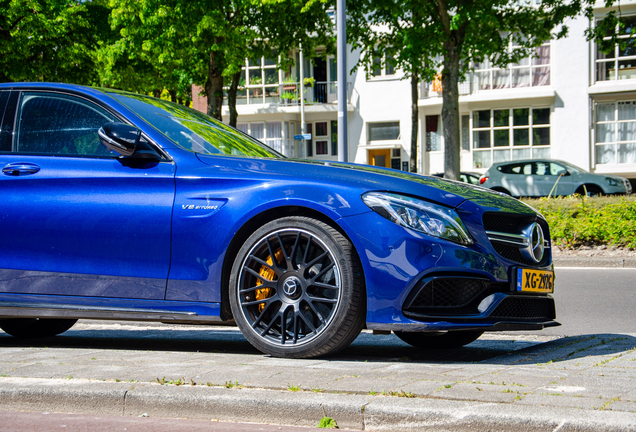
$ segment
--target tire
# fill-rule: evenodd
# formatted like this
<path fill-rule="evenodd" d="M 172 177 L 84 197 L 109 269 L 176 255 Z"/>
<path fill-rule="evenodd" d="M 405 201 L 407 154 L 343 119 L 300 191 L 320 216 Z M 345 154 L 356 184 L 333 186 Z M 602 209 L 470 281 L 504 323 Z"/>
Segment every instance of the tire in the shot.
<path fill-rule="evenodd" d="M 586 195 L 590 197 L 595 197 L 603 194 L 603 190 L 598 186 L 593 184 L 589 185 L 583 185 L 578 188 L 575 193 L 577 193 L 581 195 Z"/>
<path fill-rule="evenodd" d="M 395 332 L 396 336 L 405 342 L 415 347 L 422 349 L 443 349 L 458 348 L 471 343 L 478 339 L 484 332 L 472 330 L 459 330 L 457 331 L 449 331 L 444 333 L 438 332 Z"/>
<path fill-rule="evenodd" d="M 29 318 L 16 318 L 0 320 L 0 328 L 7 333 L 15 337 L 22 338 L 31 338 L 50 337 L 58 335 L 70 329 L 77 321 L 77 319 L 51 319 Z"/>
<path fill-rule="evenodd" d="M 266 224 L 249 237 L 240 250 L 234 262 L 230 278 L 230 304 L 236 323 L 247 340 L 260 351 L 276 357 L 297 358 L 311 358 L 335 353 L 347 347 L 359 334 L 365 322 L 366 305 L 361 267 L 352 244 L 339 232 L 322 222 L 307 217 L 285 217 Z"/>

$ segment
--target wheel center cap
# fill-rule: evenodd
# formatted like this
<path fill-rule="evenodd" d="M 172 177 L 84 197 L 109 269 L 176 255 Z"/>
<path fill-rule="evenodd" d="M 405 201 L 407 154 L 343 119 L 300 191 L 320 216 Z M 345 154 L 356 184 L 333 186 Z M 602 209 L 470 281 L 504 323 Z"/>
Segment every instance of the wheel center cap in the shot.
<path fill-rule="evenodd" d="M 301 280 L 294 276 L 290 276 L 292 277 L 287 278 L 284 283 L 283 286 L 283 290 L 285 294 L 291 297 L 295 295 L 296 295 L 299 290 L 301 285 Z"/>

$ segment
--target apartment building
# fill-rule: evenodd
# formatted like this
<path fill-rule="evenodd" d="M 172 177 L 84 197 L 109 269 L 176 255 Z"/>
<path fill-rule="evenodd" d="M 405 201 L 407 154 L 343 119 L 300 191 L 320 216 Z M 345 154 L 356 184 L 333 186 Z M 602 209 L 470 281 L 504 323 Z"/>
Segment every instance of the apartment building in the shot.
<path fill-rule="evenodd" d="M 621 2 L 621 13 L 626 26 L 619 37 L 627 43 L 617 45 L 613 53 L 603 55 L 592 42 L 585 41 L 584 31 L 591 23 L 583 17 L 568 21 L 569 37 L 547 43 L 536 49 L 536 55 L 504 68 L 496 68 L 487 62 L 477 64 L 460 85 L 461 147 L 461 170 L 482 173 L 494 162 L 545 157 L 565 160 L 593 172 L 618 174 L 636 181 L 636 41 L 628 36 L 636 21 L 636 0 Z M 308 85 L 303 92 L 305 120 L 312 139 L 305 142 L 292 139 L 300 132 L 301 115 L 300 64 L 297 53 L 296 67 L 285 71 L 277 70 L 274 52 L 270 59 L 246 60 L 238 102 L 238 128 L 291 157 L 304 157 L 323 160 L 337 160 L 337 103 L 335 58 L 304 60 L 303 71 Z M 348 161 L 407 170 L 410 157 L 411 111 L 410 83 L 399 70 L 377 64 L 371 71 L 358 70 L 348 76 Z M 418 136 L 418 172 L 428 174 L 442 172 L 444 167 L 444 142 L 441 116 L 443 88 L 438 80 L 420 85 Z M 360 52 L 348 52 L 347 64 L 350 69 L 359 60 Z M 608 9 L 597 7 L 597 19 L 602 19 Z M 195 106 L 205 107 L 204 102 L 195 98 Z M 224 119 L 229 118 L 229 111 L 224 107 Z"/>

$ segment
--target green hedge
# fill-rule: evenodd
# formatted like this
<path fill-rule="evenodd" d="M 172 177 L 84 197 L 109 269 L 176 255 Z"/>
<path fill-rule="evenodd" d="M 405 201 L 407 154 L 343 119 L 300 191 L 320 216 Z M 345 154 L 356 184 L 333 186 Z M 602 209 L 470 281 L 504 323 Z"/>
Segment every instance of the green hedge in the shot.
<path fill-rule="evenodd" d="M 631 248 L 636 248 L 636 197 L 592 197 L 572 196 L 568 197 L 532 199 L 522 199 L 544 215 L 550 226 L 550 231 L 553 243 L 563 247 L 569 248 L 581 245 L 612 245 Z"/>

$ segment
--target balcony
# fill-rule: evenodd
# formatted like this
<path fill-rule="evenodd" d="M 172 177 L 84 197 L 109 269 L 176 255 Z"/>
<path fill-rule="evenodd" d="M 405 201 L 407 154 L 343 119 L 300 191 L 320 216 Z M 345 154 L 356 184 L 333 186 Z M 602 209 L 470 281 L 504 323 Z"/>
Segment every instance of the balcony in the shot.
<path fill-rule="evenodd" d="M 442 89 L 441 80 L 437 80 L 432 82 L 424 82 L 420 83 L 420 99 L 424 99 L 442 97 Z M 465 81 L 458 84 L 459 96 L 468 95 L 473 93 L 471 81 Z"/>
<path fill-rule="evenodd" d="M 236 105 L 253 105 L 264 104 L 282 106 L 296 106 L 300 105 L 300 82 L 288 82 L 276 85 L 252 86 L 242 89 L 238 89 Z M 304 102 L 309 105 L 322 104 L 333 104 L 338 102 L 337 86 L 337 82 L 333 81 L 328 82 L 316 82 L 311 86 L 304 86 Z M 347 102 L 350 102 L 352 84 L 347 82 Z M 227 105 L 227 96 L 224 100 L 224 105 Z"/>

